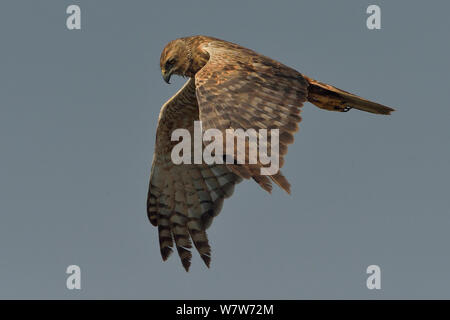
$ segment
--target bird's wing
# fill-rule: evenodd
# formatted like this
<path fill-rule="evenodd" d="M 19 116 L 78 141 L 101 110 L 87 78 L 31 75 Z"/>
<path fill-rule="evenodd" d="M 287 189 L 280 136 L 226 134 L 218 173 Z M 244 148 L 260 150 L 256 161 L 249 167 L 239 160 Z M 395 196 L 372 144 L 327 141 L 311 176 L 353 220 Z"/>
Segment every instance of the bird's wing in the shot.
<path fill-rule="evenodd" d="M 225 129 L 279 129 L 279 167 L 283 166 L 283 157 L 287 152 L 287 145 L 293 142 L 293 135 L 298 129 L 298 124 L 301 120 L 300 113 L 300 108 L 307 99 L 308 83 L 299 72 L 267 57 L 260 55 L 253 51 L 225 41 L 213 40 L 202 45 L 201 49 L 205 50 L 209 55 L 209 59 L 205 66 L 197 72 L 195 78 L 196 90 L 199 107 L 199 114 L 204 130 L 215 127 L 225 133 Z M 242 177 L 247 178 L 251 177 L 266 190 L 271 191 L 271 182 L 267 176 L 259 174 L 262 166 L 259 162 L 255 165 L 228 165 L 233 171 Z M 290 186 L 287 180 L 280 172 L 268 177 L 289 193 Z M 267 150 L 270 150 L 270 131 L 268 137 Z M 248 148 L 245 155 L 248 159 Z M 237 157 L 236 154 L 227 156 Z"/>
<path fill-rule="evenodd" d="M 187 271 L 189 267 L 192 255 L 188 248 L 192 248 L 191 239 L 205 263 L 209 268 L 211 251 L 205 230 L 211 224 L 212 220 L 221 210 L 224 198 L 230 197 L 234 190 L 234 185 L 242 179 L 224 165 L 188 164 L 173 165 L 171 157 L 172 147 L 178 143 L 171 141 L 172 131 L 178 128 L 188 129 L 193 137 L 193 122 L 199 119 L 194 80 L 190 78 L 181 90 L 162 106 L 160 113 L 157 130 L 154 156 L 152 165 L 147 204 L 147 212 L 151 223 L 158 227 L 160 247 L 162 257 L 165 261 L 172 252 L 174 242 L 183 265 Z"/>

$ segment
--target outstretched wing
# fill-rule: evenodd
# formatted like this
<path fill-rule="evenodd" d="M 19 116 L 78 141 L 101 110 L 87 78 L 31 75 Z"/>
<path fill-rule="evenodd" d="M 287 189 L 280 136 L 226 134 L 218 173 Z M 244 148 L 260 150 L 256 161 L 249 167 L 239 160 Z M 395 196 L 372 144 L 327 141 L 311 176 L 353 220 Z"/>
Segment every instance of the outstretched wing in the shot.
<path fill-rule="evenodd" d="M 279 167 L 283 166 L 283 157 L 287 152 L 287 146 L 294 141 L 293 135 L 298 129 L 298 124 L 301 120 L 300 113 L 300 108 L 306 100 L 308 87 L 308 83 L 300 73 L 280 63 L 253 51 L 225 41 L 213 39 L 200 47 L 210 55 L 207 64 L 195 75 L 196 92 L 199 105 L 199 114 L 204 130 L 211 128 L 219 129 L 224 133 L 227 128 L 248 130 L 252 128 L 256 130 L 263 129 L 279 129 Z M 268 177 L 259 173 L 262 165 L 259 161 L 256 165 L 229 165 L 231 169 L 240 176 L 246 178 L 252 177 L 259 185 L 270 192 L 271 186 L 271 180 L 290 193 L 290 185 L 284 176 L 279 172 Z M 270 150 L 270 143 L 271 139 L 269 130 L 268 135 L 267 150 Z M 236 153 L 227 156 L 236 157 Z M 245 153 L 247 160 L 249 150 Z"/>
<path fill-rule="evenodd" d="M 151 223 L 158 227 L 160 247 L 162 257 L 165 261 L 173 250 L 174 242 L 183 265 L 188 271 L 192 255 L 189 249 L 192 247 L 191 240 L 205 263 L 209 268 L 211 251 L 205 230 L 209 227 L 213 219 L 221 210 L 224 198 L 228 197 L 233 193 L 235 184 L 241 181 L 240 177 L 233 173 L 224 165 L 188 164 L 173 165 L 171 158 L 171 151 L 176 142 L 171 141 L 172 131 L 178 128 L 184 128 L 189 130 L 192 138 L 194 121 L 199 119 L 194 80 L 190 78 L 181 90 L 162 106 L 160 113 L 157 130 L 154 156 L 152 165 L 147 204 L 147 213 Z"/>

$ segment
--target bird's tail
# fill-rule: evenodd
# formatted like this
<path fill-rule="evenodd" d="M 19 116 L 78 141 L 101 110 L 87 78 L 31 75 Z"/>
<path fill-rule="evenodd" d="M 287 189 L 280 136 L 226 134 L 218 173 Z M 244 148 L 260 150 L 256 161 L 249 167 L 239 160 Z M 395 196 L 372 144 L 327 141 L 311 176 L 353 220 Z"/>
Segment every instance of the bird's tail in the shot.
<path fill-rule="evenodd" d="M 346 112 L 353 108 L 360 110 L 377 114 L 384 114 L 388 115 L 395 110 L 389 107 L 373 102 L 367 100 L 350 93 L 327 84 L 322 83 L 305 76 L 303 77 L 309 82 L 308 95 L 308 101 L 320 108 L 332 111 Z"/>

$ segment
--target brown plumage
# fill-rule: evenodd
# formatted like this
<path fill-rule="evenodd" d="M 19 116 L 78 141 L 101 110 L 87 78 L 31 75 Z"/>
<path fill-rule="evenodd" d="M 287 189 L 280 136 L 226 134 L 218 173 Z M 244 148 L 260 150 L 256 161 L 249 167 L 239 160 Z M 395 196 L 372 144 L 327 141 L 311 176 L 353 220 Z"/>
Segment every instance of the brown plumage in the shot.
<path fill-rule="evenodd" d="M 186 164 L 174 165 L 171 160 L 171 151 L 175 143 L 171 141 L 171 132 L 178 128 L 187 128 L 193 136 L 193 121 L 202 120 L 203 130 L 213 128 L 218 129 L 225 135 L 225 129 L 279 129 L 279 167 L 283 167 L 283 158 L 287 151 L 287 146 L 294 141 L 293 135 L 298 129 L 298 124 L 301 120 L 300 109 L 306 100 L 325 110 L 345 112 L 353 108 L 377 114 L 390 114 L 393 109 L 364 99 L 329 85 L 314 80 L 276 61 L 233 43 L 206 36 L 194 36 L 171 41 L 161 53 L 160 66 L 164 80 L 168 83 L 173 74 L 190 77 L 186 83 L 160 110 L 147 204 L 148 217 L 153 225 L 158 227 L 161 253 L 163 260 L 167 260 L 175 245 L 185 270 L 189 269 L 192 254 L 189 249 L 194 245 L 207 266 L 210 265 L 211 251 L 205 231 L 222 208 L 223 200 L 233 194 L 234 186 L 242 180 L 251 178 L 267 191 L 271 191 L 273 182 L 290 194 L 290 184 L 280 171 L 272 176 L 260 175 L 261 164 Z M 270 151 L 270 133 L 267 145 Z M 245 156 L 248 160 L 248 147 Z"/>

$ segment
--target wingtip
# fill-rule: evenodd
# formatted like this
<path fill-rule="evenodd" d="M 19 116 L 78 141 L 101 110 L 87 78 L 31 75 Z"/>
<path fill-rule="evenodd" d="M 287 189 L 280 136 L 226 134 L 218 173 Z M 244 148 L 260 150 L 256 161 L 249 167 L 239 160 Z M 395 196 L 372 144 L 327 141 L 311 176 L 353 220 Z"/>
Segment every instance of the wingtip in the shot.
<path fill-rule="evenodd" d="M 186 272 L 189 272 L 189 269 L 191 265 L 191 257 L 193 256 L 188 256 L 185 258 L 181 259 L 182 264 Z"/>
<path fill-rule="evenodd" d="M 161 250 L 160 250 L 163 261 L 167 261 L 167 260 L 172 253 L 173 251 L 171 247 L 163 247 L 165 248 L 161 248 Z"/>
<path fill-rule="evenodd" d="M 186 265 L 183 263 L 183 267 L 187 273 L 188 271 L 189 273 L 190 263 Z"/>
<path fill-rule="evenodd" d="M 209 268 L 210 268 L 211 257 L 207 255 L 201 255 L 201 257 L 208 269 Z"/>

